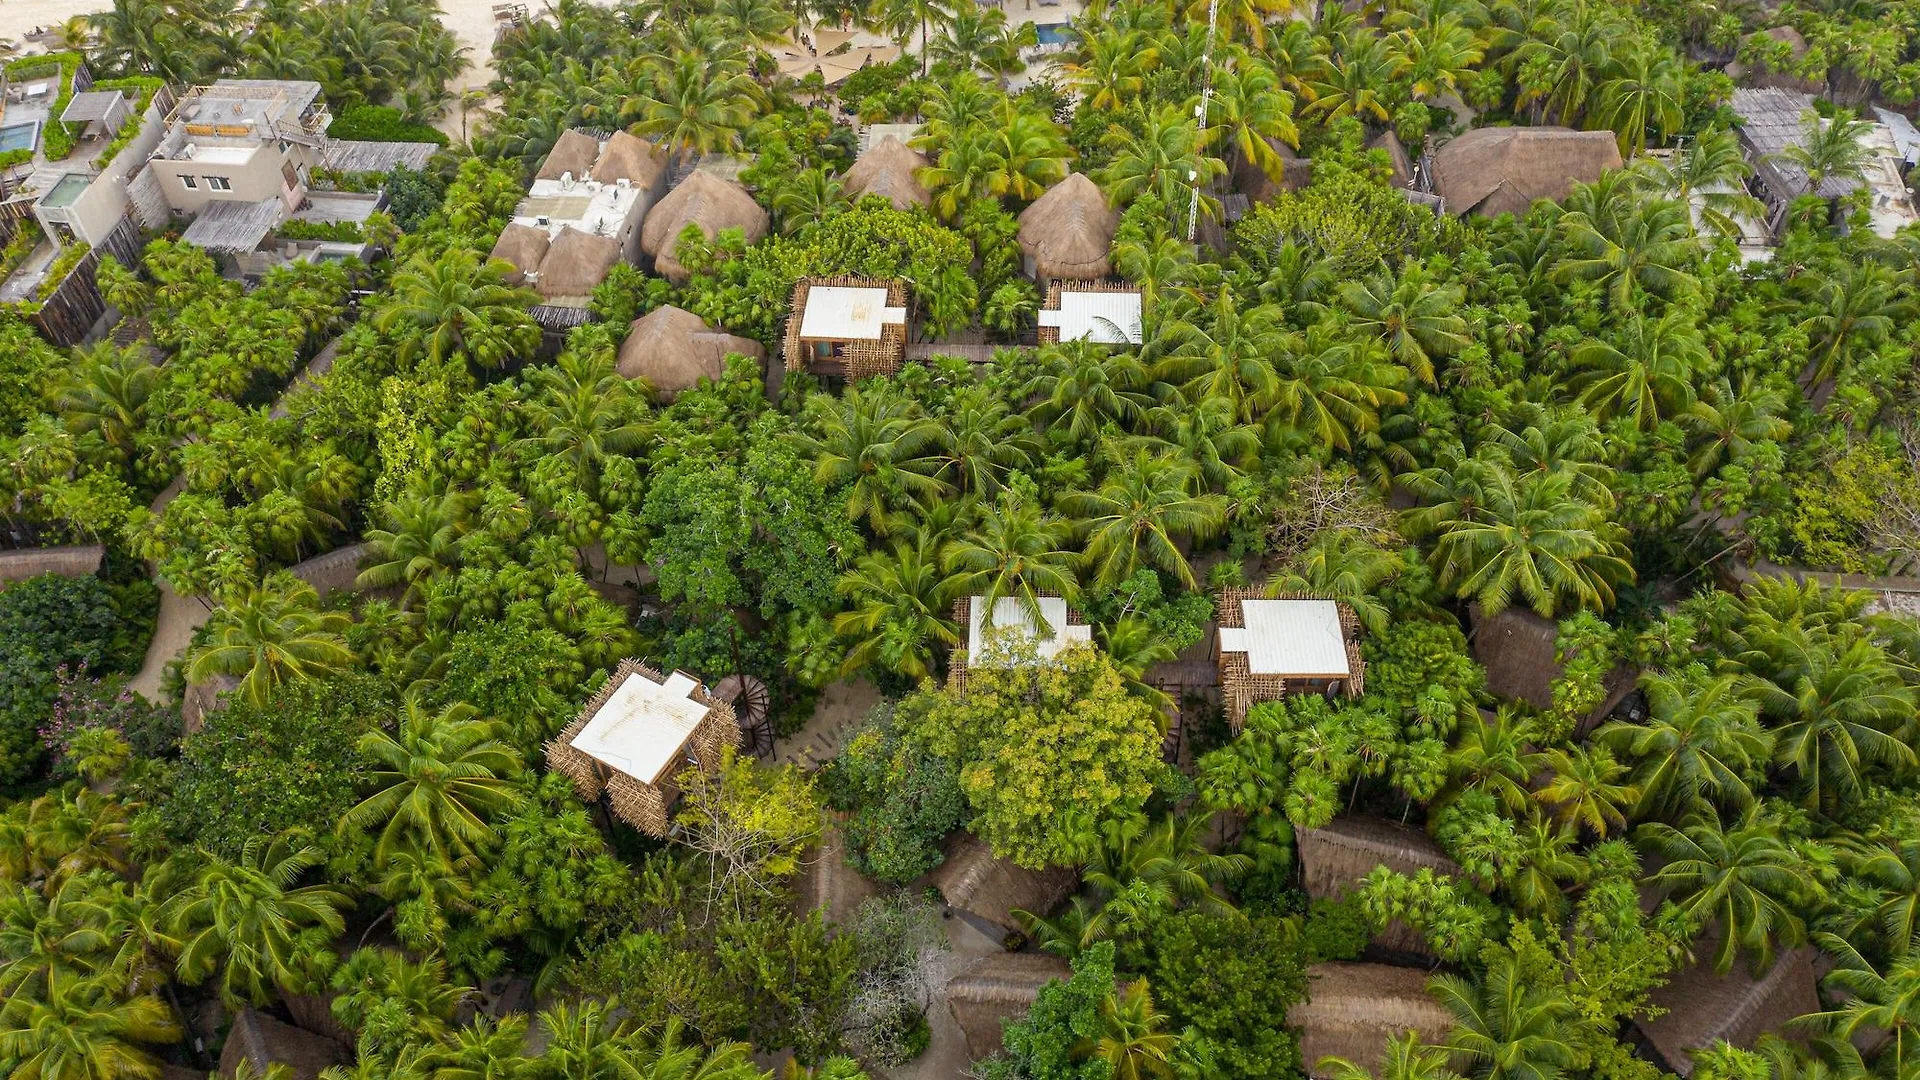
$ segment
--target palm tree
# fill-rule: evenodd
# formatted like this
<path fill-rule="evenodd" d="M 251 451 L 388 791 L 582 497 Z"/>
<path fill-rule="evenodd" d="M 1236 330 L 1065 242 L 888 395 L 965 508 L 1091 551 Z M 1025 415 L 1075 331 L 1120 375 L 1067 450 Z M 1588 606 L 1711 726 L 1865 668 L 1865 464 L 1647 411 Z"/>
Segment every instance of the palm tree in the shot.
<path fill-rule="evenodd" d="M 1742 810 L 1753 802 L 1752 780 L 1757 779 L 1771 751 L 1771 739 L 1758 723 L 1758 706 L 1740 693 L 1740 681 L 1732 675 L 1709 678 L 1703 670 L 1691 669 L 1678 673 L 1650 672 L 1642 676 L 1640 686 L 1647 699 L 1649 716 L 1644 722 L 1611 721 L 1593 733 L 1593 741 L 1633 762 L 1632 782 L 1640 794 L 1632 816 L 1676 820 L 1701 804 Z"/>
<path fill-rule="evenodd" d="M 1725 464 L 1743 462 L 1757 446 L 1783 440 L 1792 432 L 1792 424 L 1780 415 L 1786 408 L 1783 391 L 1768 383 L 1755 384 L 1749 377 L 1737 389 L 1724 377 L 1707 387 L 1703 398 L 1697 401 L 1678 419 L 1696 438 L 1688 460 L 1696 479 L 1705 479 Z"/>
<path fill-rule="evenodd" d="M 990 620 L 997 601 L 1005 596 L 1017 599 L 1035 625 L 1045 625 L 1038 598 L 1049 594 L 1073 600 L 1079 593 L 1078 556 L 1064 547 L 1072 528 L 1009 488 L 992 504 L 983 509 L 977 527 L 949 543 L 943 555 L 952 595 L 982 596 L 983 622 Z"/>
<path fill-rule="evenodd" d="M 102 342 L 77 353 L 77 363 L 54 393 L 53 404 L 70 430 L 77 434 L 97 430 L 108 445 L 125 457 L 135 452 L 135 441 L 145 424 L 149 397 L 157 381 L 159 370 L 146 355 L 144 347 L 121 349 L 109 342 Z"/>
<path fill-rule="evenodd" d="M 1904 685 L 1881 649 L 1862 638 L 1836 652 L 1830 647 L 1817 648 L 1784 674 L 1784 682 L 1759 677 L 1748 681 L 1748 691 L 1766 717 L 1775 720 L 1775 763 L 1791 770 L 1801 787 L 1806 807 L 1820 811 L 1857 800 L 1865 788 L 1868 767 L 1879 765 L 1902 771 L 1915 764 L 1916 754 L 1903 736 L 1914 720 L 1914 692 Z"/>
<path fill-rule="evenodd" d="M 166 901 L 161 914 L 167 930 L 179 938 L 177 973 L 187 985 L 197 985 L 219 970 L 221 998 L 232 1008 L 269 1002 L 275 987 L 293 992 L 312 992 L 311 965 L 319 951 L 331 952 L 331 941 L 345 929 L 340 911 L 350 904 L 349 896 L 329 884 L 298 886 L 299 878 L 322 861 L 317 847 L 297 846 L 284 837 L 252 837 L 234 862 L 202 851 L 190 882 Z"/>
<path fill-rule="evenodd" d="M 921 73 L 923 77 L 927 74 L 928 54 L 927 46 L 931 38 L 931 25 L 934 20 L 949 17 L 950 5 L 943 0 L 885 0 L 877 5 L 880 24 L 904 46 L 915 29 L 919 30 Z"/>
<path fill-rule="evenodd" d="M 1891 1073 L 1900 1076 L 1911 1075 L 1920 1046 L 1920 949 L 1901 948 L 1884 967 L 1878 969 L 1850 942 L 1836 934 L 1815 934 L 1820 947 L 1840 960 L 1825 982 L 1839 991 L 1843 1002 L 1838 1008 L 1814 1014 L 1807 1019 L 1823 1022 L 1839 1041 L 1849 1041 L 1862 1034 L 1877 1038 L 1891 1037 Z"/>
<path fill-rule="evenodd" d="M 1320 112 L 1328 122 L 1349 117 L 1383 124 L 1390 119 L 1390 94 L 1395 83 L 1393 73 L 1404 61 L 1386 41 L 1368 29 L 1358 33 L 1339 35 L 1339 46 L 1335 52 L 1314 57 L 1313 73 L 1305 88 L 1310 110 Z"/>
<path fill-rule="evenodd" d="M 1860 181 L 1875 152 L 1862 141 L 1872 126 L 1843 108 L 1826 120 L 1810 109 L 1803 116 L 1803 131 L 1800 138 L 1777 156 L 1780 160 L 1793 166 L 1806 177 L 1806 193 L 1827 195 L 1838 194 L 1833 188 Z"/>
<path fill-rule="evenodd" d="M 1256 167 L 1276 183 L 1282 180 L 1284 160 L 1274 145 L 1276 141 L 1297 148 L 1301 137 L 1293 120 L 1294 96 L 1279 86 L 1279 78 L 1271 67 L 1249 59 L 1216 71 L 1206 135 L 1210 143 L 1223 144 L 1244 161 Z"/>
<path fill-rule="evenodd" d="M 1424 264 L 1409 261 L 1397 281 L 1385 270 L 1364 278 L 1343 283 L 1338 291 L 1342 304 L 1354 317 L 1354 328 L 1379 336 L 1389 349 L 1394 360 L 1430 386 L 1434 383 L 1433 356 L 1449 356 L 1470 344 L 1465 318 L 1458 314 L 1465 301 L 1464 289 L 1458 285 L 1434 285 Z"/>
<path fill-rule="evenodd" d="M 1557 987 L 1541 985 L 1522 971 L 1511 953 L 1497 952 L 1477 983 L 1452 975 L 1439 975 L 1429 981 L 1429 992 L 1454 1015 L 1455 1027 L 1443 1047 L 1469 1066 L 1468 1075 L 1486 1080 L 1555 1080 L 1575 1064 L 1580 1017 L 1570 997 Z"/>
<path fill-rule="evenodd" d="M 887 536 L 896 528 L 896 510 L 913 498 L 942 498 L 951 488 L 940 476 L 944 462 L 938 453 L 942 427 L 919 412 L 917 405 L 904 396 L 882 392 L 870 393 L 854 388 L 838 399 L 819 395 L 808 402 L 808 418 L 817 434 L 802 434 L 795 438 L 801 453 L 815 460 L 815 479 L 830 492 L 843 492 L 849 521 L 865 520 L 876 535 Z"/>
<path fill-rule="evenodd" d="M 539 329 L 524 310 L 537 299 L 531 291 L 506 286 L 505 277 L 512 267 L 503 261 L 482 262 L 475 252 L 452 246 L 436 258 L 423 251 L 394 275 L 391 285 L 392 300 L 375 314 L 374 325 L 383 333 L 404 330 L 403 352 L 424 346 L 428 357 L 437 363 L 454 356 L 465 356 L 486 367 L 499 367 L 511 357 L 531 352 L 538 341 Z"/>
<path fill-rule="evenodd" d="M 1257 455 L 1261 444 L 1259 429 L 1252 425 L 1240 422 L 1232 402 L 1220 397 L 1206 396 L 1190 403 L 1184 400 L 1172 405 L 1155 407 L 1146 416 L 1146 424 L 1157 434 L 1135 437 L 1134 442 L 1141 445 L 1169 444 L 1180 449 L 1200 470 L 1202 478 L 1213 490 L 1224 492 Z"/>
<path fill-rule="evenodd" d="M 632 383 L 617 374 L 611 353 L 584 349 L 564 352 L 554 367 L 530 371 L 527 381 L 539 394 L 525 404 L 532 430 L 541 433 L 521 439 L 515 445 L 538 456 L 567 462 L 588 492 L 597 494 L 601 465 L 610 457 L 639 450 L 647 429 L 637 421 L 643 404 Z"/>
<path fill-rule="evenodd" d="M 1920 938 L 1920 839 L 1905 837 L 1884 839 L 1844 838 L 1838 848 L 1840 864 L 1850 879 L 1871 889 L 1872 908 L 1861 908 L 1845 928 L 1847 938 L 1862 942 L 1861 932 L 1876 935 L 1891 954 L 1911 951 L 1910 943 Z"/>
<path fill-rule="evenodd" d="M 683 160 L 693 154 L 738 150 L 744 130 L 752 123 L 764 95 L 761 88 L 746 71 L 694 51 L 682 51 L 673 56 L 656 76 L 651 87 L 640 95 L 641 119 L 634 125 L 636 133 L 657 139 L 672 153 Z"/>
<path fill-rule="evenodd" d="M 1102 138 L 1103 145 L 1111 154 L 1110 162 L 1097 178 L 1115 205 L 1128 205 L 1143 192 L 1152 191 L 1166 207 L 1186 207 L 1196 188 L 1201 191 L 1200 210 L 1211 220 L 1218 218 L 1218 201 L 1205 193 L 1208 186 L 1227 171 L 1224 162 L 1205 151 L 1205 139 L 1191 113 L 1174 104 L 1163 104 L 1146 115 L 1140 133 L 1114 124 Z"/>
<path fill-rule="evenodd" d="M 1334 1080 L 1459 1080 L 1448 1066 L 1448 1053 L 1445 1047 L 1422 1046 L 1418 1033 L 1410 1030 L 1389 1039 L 1377 1075 L 1352 1061 L 1335 1056 L 1322 1057 L 1318 1063 L 1318 1072 Z"/>
<path fill-rule="evenodd" d="M 1576 184 L 1565 204 L 1567 212 L 1560 217 L 1558 227 L 1575 254 L 1558 262 L 1553 272 L 1557 278 L 1595 280 L 1605 289 L 1611 305 L 1618 311 L 1632 311 L 1639 289 L 1665 296 L 1691 290 L 1696 283 L 1686 267 L 1698 254 L 1687 206 L 1671 199 L 1641 199 L 1632 191 L 1633 181 L 1624 170 L 1605 174 L 1593 184 Z"/>
<path fill-rule="evenodd" d="M 1803 389 L 1810 389 L 1834 377 L 1842 369 L 1887 340 L 1895 326 L 1912 311 L 1912 303 L 1887 267 L 1873 261 L 1842 262 L 1830 273 L 1811 272 L 1798 281 L 1809 303 L 1796 306 L 1797 317 L 1806 318 L 1806 312 L 1813 312 L 1806 324 L 1811 334 L 1810 363 L 1800 379 Z"/>
<path fill-rule="evenodd" d="M 208 624 L 208 641 L 192 654 L 187 671 L 189 682 L 202 682 L 216 675 L 240 676 L 239 693 L 254 705 L 263 706 L 278 686 L 320 678 L 351 666 L 354 657 L 343 636 L 352 623 L 347 614 L 319 610 L 319 595 L 312 586 L 283 572 L 216 609 Z"/>
<path fill-rule="evenodd" d="M 1477 70 L 1485 48 L 1459 15 L 1450 11 L 1431 19 L 1423 18 L 1395 34 L 1391 42 L 1403 59 L 1403 74 L 1413 100 L 1423 102 L 1458 93 L 1460 81 Z"/>
<path fill-rule="evenodd" d="M 1639 793 L 1631 783 L 1621 783 L 1629 769 L 1603 747 L 1574 746 L 1570 749 L 1550 751 L 1548 757 L 1549 774 L 1545 784 L 1533 793 L 1535 798 L 1549 808 L 1554 820 L 1564 827 L 1584 828 L 1601 839 L 1627 826 L 1625 810 L 1636 802 Z"/>
<path fill-rule="evenodd" d="M 1043 424 L 1073 442 L 1084 443 L 1096 438 L 1109 423 L 1131 428 L 1154 404 L 1149 373 L 1135 354 L 1125 351 L 1114 352 L 1085 341 L 1045 346 L 1037 353 L 1041 371 L 1021 391 L 1020 397 L 1041 399 L 1034 411 Z"/>
<path fill-rule="evenodd" d="M 359 573 L 355 585 L 360 588 L 388 588 L 405 583 L 409 597 L 415 596 L 432 580 L 458 566 L 458 556 L 474 506 L 473 496 L 452 489 L 434 495 L 417 489 L 382 507 L 384 527 L 368 530 L 368 567 Z"/>
<path fill-rule="evenodd" d="M 1348 604 L 1369 634 L 1380 635 L 1387 631 L 1390 613 L 1377 594 L 1379 587 L 1397 575 L 1403 567 L 1398 558 L 1362 538 L 1328 529 L 1316 535 L 1311 543 L 1293 559 L 1283 572 L 1275 575 L 1266 586 L 1266 595 L 1305 594 Z"/>
<path fill-rule="evenodd" d="M 166 1044 L 180 1039 L 181 1030 L 168 1005 L 150 994 L 125 999 L 109 979 L 50 974 L 42 993 L 11 995 L 0 1009 L 0 1057 L 10 1061 L 13 1076 L 25 1080 L 156 1080 L 162 1073 L 161 1062 L 139 1044 Z"/>
<path fill-rule="evenodd" d="M 977 72 L 996 77 L 1017 72 L 1025 66 L 1019 51 L 1037 44 L 1037 32 L 1030 21 L 1011 26 L 1005 12 L 997 7 L 983 7 L 974 0 L 953 0 L 951 10 L 941 22 L 939 32 L 926 46 L 926 56 L 937 64 L 944 64 L 963 72 Z"/>
<path fill-rule="evenodd" d="M 1113 464 L 1098 490 L 1074 492 L 1061 499 L 1061 510 L 1080 519 L 1086 543 L 1086 556 L 1096 583 L 1111 586 L 1129 577 L 1143 562 L 1172 575 L 1190 589 L 1197 586 L 1191 567 L 1175 540 L 1182 537 L 1208 538 L 1221 527 L 1227 512 L 1223 497 L 1210 493 L 1196 493 L 1199 477 L 1196 465 L 1172 454 L 1157 454 L 1144 447 L 1137 447 Z"/>
<path fill-rule="evenodd" d="M 1619 27 L 1609 8 L 1592 0 L 1560 0 L 1541 18 L 1520 31 L 1533 37 L 1512 56 L 1516 72 L 1533 63 L 1544 76 L 1536 85 L 1523 82 L 1519 104 L 1535 103 L 1551 110 L 1556 123 L 1574 125 L 1583 112 L 1598 80 L 1614 66 L 1613 49 L 1619 37 Z"/>
<path fill-rule="evenodd" d="M 1721 932 L 1714 959 L 1715 971 L 1724 974 L 1730 970 L 1739 949 L 1752 953 L 1756 971 L 1771 965 L 1776 945 L 1797 946 L 1806 940 L 1804 915 L 1822 895 L 1804 858 L 1781 838 L 1779 824 L 1756 805 L 1750 807 L 1728 828 L 1709 812 L 1697 815 L 1679 828 L 1657 821 L 1640 826 L 1639 843 L 1666 861 L 1647 881 L 1670 890 L 1668 894 L 1695 926 L 1717 925 Z"/>
<path fill-rule="evenodd" d="M 836 590 L 854 606 L 834 619 L 835 634 L 854 640 L 840 669 L 846 676 L 873 664 L 918 681 L 931 675 L 936 645 L 957 646 L 961 637 L 950 615 L 951 597 L 933 546 L 922 536 L 910 541 L 895 539 L 890 552 L 867 552 L 837 583 Z"/>
<path fill-rule="evenodd" d="M 805 169 L 789 183 L 783 183 L 774 190 L 772 208 L 778 216 L 781 232 L 791 234 L 808 225 L 829 219 L 851 208 L 851 202 L 840 180 L 820 168 Z"/>
<path fill-rule="evenodd" d="M 1338 331 L 1330 321 L 1321 321 L 1302 334 L 1290 334 L 1275 364 L 1278 380 L 1267 420 L 1270 442 L 1295 434 L 1318 448 L 1351 451 L 1355 437 L 1378 430 L 1381 409 L 1407 402 L 1403 387 L 1408 373 L 1385 360 L 1385 347 L 1376 341 L 1355 339 Z"/>
<path fill-rule="evenodd" d="M 1502 611 L 1518 596 L 1538 613 L 1549 617 L 1572 608 L 1603 609 L 1613 603 L 1614 585 L 1634 580 L 1621 529 L 1600 508 L 1573 495 L 1573 477 L 1570 473 L 1526 474 L 1518 480 L 1501 468 L 1490 472 L 1479 520 L 1454 522 L 1440 533 L 1430 559 L 1440 585 L 1462 598 L 1473 598 L 1488 615 Z"/>
<path fill-rule="evenodd" d="M 1589 339 L 1572 350 L 1569 359 L 1573 365 L 1587 370 L 1575 380 L 1581 391 L 1578 401 L 1604 420 L 1621 414 L 1630 418 L 1637 429 L 1648 430 L 1688 409 L 1693 403 L 1693 372 L 1711 363 L 1704 340 L 1690 313 L 1674 309 L 1656 321 L 1640 315 L 1633 316 L 1614 340 Z"/>
<path fill-rule="evenodd" d="M 936 419 L 945 428 L 942 443 L 949 473 L 962 492 L 988 497 L 996 496 L 1008 474 L 1030 468 L 1039 449 L 1029 420 L 1013 414 L 1005 401 L 981 388 L 967 388 L 955 394 L 945 413 Z"/>
<path fill-rule="evenodd" d="M 1614 54 L 1614 65 L 1609 75 L 1598 86 L 1594 107 L 1588 119 L 1591 124 L 1617 131 L 1623 157 L 1632 158 L 1646 148 L 1648 132 L 1656 129 L 1663 139 L 1680 128 L 1684 115 L 1684 68 L 1677 54 L 1666 44 L 1646 34 L 1638 34 Z"/>
<path fill-rule="evenodd" d="M 1136 99 L 1145 84 L 1144 75 L 1157 63 L 1158 51 L 1143 31 L 1103 28 L 1103 32 L 1083 34 L 1077 46 L 1077 55 L 1060 68 L 1068 82 L 1091 108 L 1099 110 L 1117 109 Z"/>
<path fill-rule="evenodd" d="M 1101 1027 L 1100 1035 L 1082 1038 L 1071 1050 L 1076 1060 L 1097 1060 L 1107 1062 L 1112 1080 L 1144 1080 L 1149 1077 L 1168 1078 L 1174 1076 L 1171 1056 L 1177 1041 L 1174 1034 L 1164 1030 L 1168 1018 L 1154 1008 L 1146 981 L 1137 979 L 1114 991 L 1100 1006 Z"/>
<path fill-rule="evenodd" d="M 1229 403 L 1241 421 L 1254 420 L 1277 393 L 1278 380 L 1271 357 L 1283 349 L 1288 336 L 1277 306 L 1265 305 L 1243 308 L 1230 287 L 1222 286 L 1205 307 L 1180 304 L 1155 347 L 1165 350 L 1165 357 L 1156 367 L 1155 376 L 1175 383 L 1189 401 L 1220 399 Z"/>
<path fill-rule="evenodd" d="M 496 738 L 497 725 L 465 702 L 450 704 L 435 715 L 414 695 L 409 694 L 395 734 L 378 729 L 362 735 L 357 749 L 375 765 L 367 777 L 373 791 L 341 818 L 339 830 L 381 828 L 373 856 L 380 867 L 401 847 L 427 851 L 447 861 L 474 855 L 496 839 L 488 817 L 512 809 L 519 801 L 510 779 L 520 771 L 519 755 Z"/>
<path fill-rule="evenodd" d="M 982 134 L 986 156 L 983 184 L 985 193 L 997 198 L 1008 197 L 1023 201 L 1036 199 L 1052 186 L 1065 178 L 1074 153 L 1062 130 L 1050 115 L 1018 105 L 1010 98 L 1001 104 L 996 117 L 989 121 Z"/>
<path fill-rule="evenodd" d="M 1765 219 L 1765 207 L 1745 189 L 1744 183 L 1753 171 L 1734 133 L 1724 128 L 1708 128 L 1667 158 L 1637 157 L 1632 166 L 1635 182 L 1660 196 L 1695 208 L 1698 224 L 1722 236 L 1738 239 L 1747 234 L 1741 219 L 1757 224 Z"/>
<path fill-rule="evenodd" d="M 1534 797 L 1529 789 L 1534 777 L 1542 772 L 1546 757 L 1531 747 L 1539 737 L 1535 725 L 1504 706 L 1488 719 L 1462 724 L 1447 758 L 1451 778 L 1437 801 L 1447 803 L 1465 791 L 1482 790 L 1493 796 L 1512 816 L 1525 815 Z"/>

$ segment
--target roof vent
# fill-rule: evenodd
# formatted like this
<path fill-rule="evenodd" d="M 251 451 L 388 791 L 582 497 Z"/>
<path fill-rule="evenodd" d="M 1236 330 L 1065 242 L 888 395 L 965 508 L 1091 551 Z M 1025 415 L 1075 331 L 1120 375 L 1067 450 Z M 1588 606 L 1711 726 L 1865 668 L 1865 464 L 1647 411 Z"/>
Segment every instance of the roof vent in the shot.
<path fill-rule="evenodd" d="M 536 226 L 545 227 L 551 225 L 551 220 L 549 215 L 536 215 Z"/>
<path fill-rule="evenodd" d="M 560 183 L 563 189 L 571 189 L 575 182 L 574 176 L 570 171 L 566 171 L 561 174 Z"/>
<path fill-rule="evenodd" d="M 632 184 L 630 179 L 626 177 L 618 177 L 615 181 L 616 188 L 624 190 L 631 188 Z"/>

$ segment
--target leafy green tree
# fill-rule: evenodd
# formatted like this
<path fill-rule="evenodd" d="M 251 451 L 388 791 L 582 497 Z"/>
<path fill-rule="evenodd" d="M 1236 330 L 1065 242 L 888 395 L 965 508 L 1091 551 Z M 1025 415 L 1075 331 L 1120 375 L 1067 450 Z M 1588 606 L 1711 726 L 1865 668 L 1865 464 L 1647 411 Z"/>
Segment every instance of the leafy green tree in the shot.
<path fill-rule="evenodd" d="M 122 997 L 110 977 L 86 978 L 75 975 L 50 976 L 42 993 L 11 995 L 0 1009 L 0 1053 L 13 1063 L 13 1076 L 43 1080 L 95 1080 L 99 1078 L 157 1078 L 161 1072 L 160 1062 L 144 1044 L 164 1044 L 178 1039 L 181 1030 L 167 1005 L 155 995 Z"/>
<path fill-rule="evenodd" d="M 1115 990 L 1113 946 L 1102 943 L 1074 960 L 1072 978 L 1052 981 L 1042 988 L 1025 1016 L 1006 1025 L 1003 1040 L 1007 1057 L 988 1063 L 986 1075 L 997 1080 L 1012 1080 L 1016 1077 L 1038 1080 L 1095 1080 L 1112 1075 L 1108 1061 L 1076 1060 L 1073 1050 L 1084 1041 L 1096 1040 L 1105 1030 L 1101 1008 Z"/>
<path fill-rule="evenodd" d="M 1143 447 L 1115 461 L 1098 490 L 1071 493 L 1061 500 L 1062 510 L 1080 520 L 1085 534 L 1086 554 L 1096 584 L 1111 585 L 1128 578 L 1142 564 L 1164 571 L 1190 589 L 1197 581 L 1177 541 L 1184 538 L 1206 539 L 1218 531 L 1225 519 L 1225 499 L 1212 493 L 1197 493 L 1199 473 L 1195 464 L 1170 454 L 1156 455 Z"/>
<path fill-rule="evenodd" d="M 1650 672 L 1642 676 L 1641 687 L 1648 700 L 1648 717 L 1644 722 L 1610 721 L 1595 732 L 1592 741 L 1623 756 L 1633 767 L 1631 778 L 1639 793 L 1632 816 L 1674 821 L 1701 803 L 1742 810 L 1753 800 L 1753 786 L 1770 754 L 1771 740 L 1758 723 L 1758 707 L 1742 696 L 1735 676 L 1709 677 L 1703 669 L 1693 668 L 1674 672 Z"/>
<path fill-rule="evenodd" d="M 508 265 L 502 262 L 487 263 L 467 248 L 452 247 L 436 258 L 424 253 L 416 256 L 394 275 L 391 301 L 376 313 L 373 324 L 383 333 L 400 333 L 403 354 L 421 350 L 436 363 L 460 356 L 486 367 L 500 367 L 513 357 L 532 352 L 540 332 L 526 312 L 535 294 L 505 284 Z"/>
<path fill-rule="evenodd" d="M 1429 983 L 1429 990 L 1454 1016 L 1456 1026 L 1444 1045 L 1468 1065 L 1470 1075 L 1488 1080 L 1553 1080 L 1580 1065 L 1574 1044 L 1580 1019 L 1572 1003 L 1558 986 L 1535 984 L 1508 951 L 1492 946 L 1483 976 L 1472 982 L 1455 975 L 1438 975 Z"/>
<path fill-rule="evenodd" d="M 965 820 L 967 807 L 955 763 L 929 753 L 924 745 L 905 737 L 891 710 L 883 707 L 873 714 L 824 773 L 823 786 L 832 807 L 852 814 L 843 827 L 850 861 L 859 871 L 885 883 L 905 884 L 937 867 L 944 859 L 942 844 L 946 836 Z"/>
<path fill-rule="evenodd" d="M 1279 1020 L 1291 1004 L 1305 999 L 1308 990 L 1297 922 L 1266 916 L 1243 919 L 1228 915 L 1184 911 L 1155 925 L 1146 974 L 1180 1039 L 1184 1053 L 1251 1080 L 1292 1076 L 1298 1051 L 1296 1037 Z"/>

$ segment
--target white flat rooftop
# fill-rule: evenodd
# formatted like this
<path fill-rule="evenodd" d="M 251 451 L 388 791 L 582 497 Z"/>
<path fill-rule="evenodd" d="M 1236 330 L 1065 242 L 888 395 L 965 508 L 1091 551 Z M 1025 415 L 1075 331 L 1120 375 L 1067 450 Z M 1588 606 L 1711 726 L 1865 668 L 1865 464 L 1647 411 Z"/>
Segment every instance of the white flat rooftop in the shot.
<path fill-rule="evenodd" d="M 660 685 L 638 672 L 631 672 L 569 745 L 602 763 L 641 782 L 655 784 L 679 756 L 690 737 L 711 708 L 690 699 L 699 683 L 677 670 Z"/>
<path fill-rule="evenodd" d="M 260 147 L 203 146 L 196 145 L 187 160 L 211 164 L 235 165 L 246 164 Z"/>
<path fill-rule="evenodd" d="M 1351 672 L 1337 604 L 1329 600 L 1285 600 L 1249 599 L 1241 601 L 1244 627 L 1220 627 L 1220 652 L 1246 652 L 1251 674 L 1272 674 L 1302 677 L 1347 677 Z"/>
<path fill-rule="evenodd" d="M 514 211 L 513 220 L 519 224 L 547 229 L 551 238 L 557 238 L 563 228 L 570 226 L 586 233 L 623 239 L 640 220 L 641 190 L 637 188 L 588 180 L 558 180 L 536 179 Z M 543 225 L 539 220 L 542 216 L 548 219 Z"/>
<path fill-rule="evenodd" d="M 1061 342 L 1084 340 L 1106 344 L 1140 344 L 1142 340 L 1142 295 L 1136 292 L 1083 291 L 1069 292 L 1062 291 L 1059 310 L 1044 309 L 1038 312 L 1038 326 L 1058 328 Z"/>
<path fill-rule="evenodd" d="M 969 602 L 968 649 L 969 662 L 979 667 L 984 646 L 987 652 L 1003 649 L 1031 647 L 1042 661 L 1052 659 L 1068 646 L 1091 643 L 1091 627 L 1086 625 L 1068 625 L 1068 607 L 1065 600 L 1057 597 L 1042 597 L 1038 599 L 1040 610 L 1048 625 L 1043 631 L 1035 626 L 1026 607 L 1018 598 L 1004 597 L 995 600 L 990 628 L 985 624 L 985 596 L 973 596 Z"/>
<path fill-rule="evenodd" d="M 887 306 L 887 289 L 878 287 L 810 286 L 807 291 L 800 333 L 801 339 L 839 341 L 862 340 L 880 340 L 885 326 L 906 324 L 906 308 Z"/>

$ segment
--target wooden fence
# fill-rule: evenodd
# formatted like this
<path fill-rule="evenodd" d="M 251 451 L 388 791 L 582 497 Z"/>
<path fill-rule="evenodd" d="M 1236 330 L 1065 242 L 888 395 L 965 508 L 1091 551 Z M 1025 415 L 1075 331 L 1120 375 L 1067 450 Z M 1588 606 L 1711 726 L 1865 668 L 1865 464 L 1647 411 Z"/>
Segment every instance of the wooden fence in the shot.
<path fill-rule="evenodd" d="M 52 344 L 62 347 L 77 345 L 106 310 L 106 305 L 97 287 L 96 270 L 103 252 L 130 268 L 136 266 L 141 248 L 139 228 L 130 218 L 123 218 L 104 240 L 82 257 L 31 317 L 31 321 Z"/>

